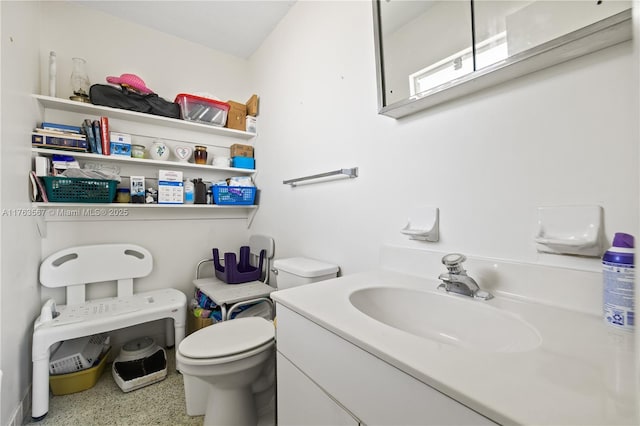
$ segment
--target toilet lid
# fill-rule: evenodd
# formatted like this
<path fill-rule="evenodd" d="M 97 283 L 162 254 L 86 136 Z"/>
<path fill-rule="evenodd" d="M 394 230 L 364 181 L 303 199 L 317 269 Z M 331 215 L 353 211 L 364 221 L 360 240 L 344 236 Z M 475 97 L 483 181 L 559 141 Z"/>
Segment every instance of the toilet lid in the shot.
<path fill-rule="evenodd" d="M 186 357 L 199 359 L 224 357 L 248 351 L 264 344 L 274 339 L 275 331 L 273 323 L 261 317 L 246 317 L 220 322 L 198 330 L 182 340 L 179 346 L 179 352 Z"/>

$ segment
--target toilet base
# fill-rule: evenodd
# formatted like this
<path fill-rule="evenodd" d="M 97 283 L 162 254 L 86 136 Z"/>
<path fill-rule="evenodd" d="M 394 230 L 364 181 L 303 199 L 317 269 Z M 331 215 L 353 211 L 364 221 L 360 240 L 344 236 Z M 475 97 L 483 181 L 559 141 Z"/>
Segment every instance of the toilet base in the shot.
<path fill-rule="evenodd" d="M 203 380 L 197 377 L 188 375 L 183 375 L 183 379 L 185 394 L 185 398 L 187 415 L 192 416 L 200 416 L 205 414 L 206 410 L 210 386 Z"/>
<path fill-rule="evenodd" d="M 255 407 L 255 400 L 250 386 L 231 389 L 210 389 L 204 421 L 204 425 L 209 426 L 245 426 L 257 424 L 257 411 Z"/>

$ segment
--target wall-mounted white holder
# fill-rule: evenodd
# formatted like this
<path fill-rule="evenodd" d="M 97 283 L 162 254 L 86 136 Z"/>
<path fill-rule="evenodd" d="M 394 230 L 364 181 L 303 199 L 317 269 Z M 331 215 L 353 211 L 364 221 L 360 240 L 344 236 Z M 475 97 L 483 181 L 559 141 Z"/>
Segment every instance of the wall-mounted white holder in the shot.
<path fill-rule="evenodd" d="M 538 228 L 535 238 L 537 252 L 560 254 L 568 254 L 595 257 L 600 257 L 603 253 L 602 223 L 603 209 L 599 206 L 556 206 L 538 208 Z"/>
<path fill-rule="evenodd" d="M 439 208 L 428 207 L 416 210 L 415 214 L 410 217 L 407 224 L 400 232 L 410 237 L 410 239 L 423 241 L 436 242 L 439 240 Z"/>

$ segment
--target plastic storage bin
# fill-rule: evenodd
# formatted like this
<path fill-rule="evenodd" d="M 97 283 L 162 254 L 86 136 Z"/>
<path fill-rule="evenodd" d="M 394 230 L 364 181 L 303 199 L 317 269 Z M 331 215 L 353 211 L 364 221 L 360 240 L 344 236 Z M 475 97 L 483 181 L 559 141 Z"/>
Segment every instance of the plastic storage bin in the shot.
<path fill-rule="evenodd" d="M 226 124 L 228 112 L 231 106 L 227 103 L 215 100 L 187 94 L 178 94 L 174 101 L 180 105 L 182 119 L 186 120 L 199 122 L 204 124 L 216 126 L 223 126 Z"/>
<path fill-rule="evenodd" d="M 235 284 L 259 280 L 261 277 L 263 264 L 266 254 L 266 250 L 261 250 L 259 260 L 259 264 L 256 268 L 250 264 L 250 246 L 241 246 L 239 256 L 239 261 L 236 263 L 236 253 L 228 252 L 224 254 L 224 266 L 220 263 L 219 256 L 219 249 L 213 248 L 214 271 L 217 278 L 229 284 Z"/>
<path fill-rule="evenodd" d="M 89 203 L 110 203 L 114 201 L 118 182 L 114 180 L 105 180 L 81 178 L 76 178 L 52 176 L 44 176 L 43 179 L 47 196 L 50 202 L 66 202 Z"/>
<path fill-rule="evenodd" d="M 81 371 L 92 367 L 96 361 L 100 359 L 100 357 L 108 343 L 109 337 L 104 333 L 96 335 L 82 337 L 64 341 L 50 357 L 50 364 L 49 369 L 50 375 L 66 374 Z"/>
<path fill-rule="evenodd" d="M 83 391 L 89 389 L 95 385 L 103 372 L 107 363 L 107 359 L 110 353 L 110 350 L 103 354 L 97 365 L 88 369 L 81 371 L 67 374 L 57 375 L 51 375 L 49 379 L 50 388 L 54 396 L 64 395 Z"/>
<path fill-rule="evenodd" d="M 236 157 L 232 157 L 232 167 L 239 168 L 251 169 L 255 169 L 255 159 L 253 158 L 241 156 L 234 156 Z"/>
<path fill-rule="evenodd" d="M 213 185 L 213 192 L 214 204 L 223 205 L 253 205 L 255 200 L 256 191 L 256 187 L 245 187 L 231 186 Z"/>

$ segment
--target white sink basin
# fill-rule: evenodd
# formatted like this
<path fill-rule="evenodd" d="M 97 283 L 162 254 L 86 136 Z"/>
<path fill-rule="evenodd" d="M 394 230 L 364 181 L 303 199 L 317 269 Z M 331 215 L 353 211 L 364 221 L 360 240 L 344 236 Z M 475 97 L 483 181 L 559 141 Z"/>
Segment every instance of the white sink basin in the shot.
<path fill-rule="evenodd" d="M 482 301 L 449 294 L 390 287 L 372 287 L 357 290 L 350 294 L 349 299 L 352 305 L 365 315 L 389 326 L 416 336 L 484 352 L 524 352 L 532 350 L 539 346 L 542 340 L 537 330 L 525 321 L 513 314 L 491 306 L 489 301 Z"/>

